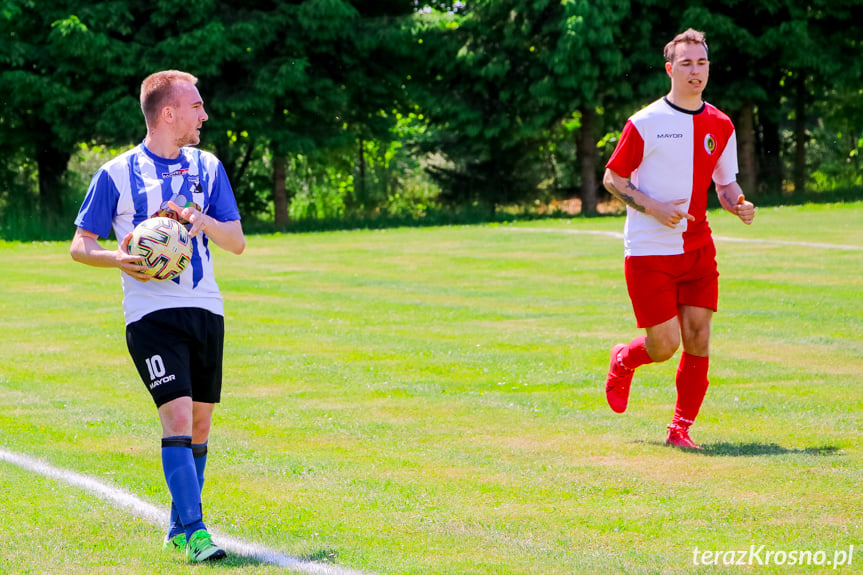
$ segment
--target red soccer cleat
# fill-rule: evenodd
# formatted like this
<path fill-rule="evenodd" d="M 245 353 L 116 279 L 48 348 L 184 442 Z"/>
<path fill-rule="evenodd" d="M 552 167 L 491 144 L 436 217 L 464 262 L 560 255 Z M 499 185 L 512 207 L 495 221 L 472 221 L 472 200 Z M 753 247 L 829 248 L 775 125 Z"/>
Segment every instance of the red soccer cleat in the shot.
<path fill-rule="evenodd" d="M 666 445 L 684 449 L 697 450 L 701 450 L 702 448 L 693 442 L 689 436 L 688 432 L 688 428 L 674 424 L 667 425 L 668 431 Z"/>
<path fill-rule="evenodd" d="M 618 360 L 618 356 L 621 350 L 625 348 L 626 344 L 620 343 L 612 347 L 610 358 L 610 364 L 606 384 L 606 398 L 609 405 L 614 412 L 619 413 L 623 413 L 627 407 L 631 384 L 634 373 L 634 370 L 624 367 Z"/>

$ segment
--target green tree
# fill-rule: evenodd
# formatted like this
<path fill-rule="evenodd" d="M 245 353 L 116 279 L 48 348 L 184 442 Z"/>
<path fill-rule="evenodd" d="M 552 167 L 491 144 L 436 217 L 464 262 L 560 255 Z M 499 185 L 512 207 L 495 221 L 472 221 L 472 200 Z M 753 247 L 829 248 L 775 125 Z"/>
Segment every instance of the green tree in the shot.
<path fill-rule="evenodd" d="M 542 122 L 531 111 L 530 85 L 543 80 L 530 39 L 541 34 L 546 26 L 553 24 L 556 10 L 552 3 L 538 2 L 536 6 L 516 6 L 512 1 L 479 1 L 469 3 L 464 10 L 437 11 L 418 17 L 415 61 L 416 67 L 412 74 L 411 93 L 427 120 L 428 131 L 415 144 L 420 153 L 438 154 L 452 164 L 431 166 L 430 171 L 443 186 L 443 199 L 453 205 L 477 203 L 493 210 L 495 205 L 520 200 L 537 187 L 542 178 L 540 150 Z"/>
<path fill-rule="evenodd" d="M 122 146 L 143 138 L 144 128 L 137 99 L 141 78 L 158 69 L 181 67 L 198 76 L 210 114 L 203 145 L 215 148 L 226 167 L 246 212 L 271 211 L 279 228 L 287 225 L 289 213 L 321 213 L 321 209 L 289 205 L 299 191 L 317 190 L 327 197 L 327 214 L 367 215 L 397 204 L 398 179 L 431 156 L 428 168 L 444 188 L 442 199 L 452 205 L 494 206 L 580 190 L 585 213 L 595 210 L 599 173 L 627 116 L 668 90 L 661 54 L 662 43 L 689 26 L 707 31 L 714 66 L 706 98 L 733 116 L 737 127 L 744 190 L 781 189 L 787 171 L 799 192 L 809 182 L 816 159 L 820 189 L 830 177 L 853 183 L 863 135 L 860 130 L 863 0 L 694 0 L 682 6 L 669 0 L 429 0 L 324 0 L 166 1 L 0 0 L 0 209 L 8 208 L 13 188 L 20 206 L 37 203 L 45 217 L 63 213 L 64 176 L 70 157 L 82 142 Z"/>
<path fill-rule="evenodd" d="M 63 212 L 62 181 L 70 158 L 81 142 L 122 146 L 143 138 L 145 129 L 138 98 L 140 84 L 145 76 L 157 70 L 180 66 L 202 78 L 220 80 L 221 65 L 239 56 L 241 48 L 226 39 L 222 22 L 230 17 L 230 11 L 221 3 L 205 0 L 188 3 L 130 1 L 100 2 L 41 0 L 3 0 L 0 16 L 0 97 L 9 120 L 2 125 L 4 139 L 16 137 L 26 156 L 34 158 L 38 167 L 39 203 L 45 215 L 55 217 Z M 205 81 L 201 91 L 207 92 L 211 86 Z"/>
<path fill-rule="evenodd" d="M 251 166 L 264 150 L 271 152 L 278 219 L 283 223 L 288 209 L 281 172 L 290 154 L 315 155 L 316 150 L 365 149 L 358 142 L 386 138 L 396 119 L 380 111 L 392 109 L 402 98 L 403 66 L 399 50 L 410 33 L 401 23 L 413 13 L 411 0 L 390 0 L 386 2 L 327 0 L 217 2 L 213 0 L 196 0 L 189 3 L 131 0 L 110 2 L 3 0 L 0 10 L 0 97 L 5 109 L 1 129 L 4 142 L 13 142 L 38 164 L 40 204 L 48 215 L 62 212 L 61 181 L 70 157 L 81 141 L 121 145 L 143 138 L 144 128 L 136 96 L 143 76 L 160 69 L 180 67 L 198 76 L 211 116 L 204 145 L 216 148 L 241 196 L 259 207 L 260 171 Z M 251 175 L 249 189 L 245 189 L 245 175 Z"/>
<path fill-rule="evenodd" d="M 691 2 L 682 15 L 683 24 L 706 29 L 711 50 L 719 55 L 712 59 L 710 98 L 733 115 L 737 127 L 743 189 L 754 192 L 760 188 L 780 191 L 786 178 L 782 157 L 788 151 L 794 188 L 803 192 L 808 176 L 807 147 L 809 140 L 808 132 L 818 122 L 812 112 L 836 97 L 834 92 L 851 93 L 861 88 L 861 23 L 863 4 L 860 0 L 806 0 L 723 0 L 719 2 Z M 786 128 L 793 134 L 793 139 L 783 141 Z"/>
<path fill-rule="evenodd" d="M 87 17 L 113 19 L 117 14 L 103 7 L 75 6 L 75 3 L 50 1 L 6 0 L 0 6 L 0 100 L 4 109 L 3 139 L 17 142 L 27 157 L 35 159 L 38 169 L 39 206 L 44 216 L 57 217 L 63 210 L 63 179 L 68 162 L 78 143 L 96 138 L 112 139 L 129 138 L 134 133 L 129 115 L 138 105 L 129 97 L 127 79 L 138 69 L 134 56 L 125 50 L 125 43 L 108 34 L 96 30 L 87 23 Z"/>
<path fill-rule="evenodd" d="M 783 81 L 789 103 L 789 115 L 793 122 L 793 186 L 797 193 L 805 191 L 810 172 L 807 157 L 811 130 L 814 126 L 812 113 L 818 102 L 840 102 L 835 97 L 837 93 L 848 93 L 849 89 L 863 89 L 860 56 L 863 45 L 863 2 L 851 0 L 840 2 L 833 0 L 807 1 L 789 1 L 790 20 L 786 26 L 780 28 L 776 41 L 782 45 L 782 64 L 787 71 Z"/>
<path fill-rule="evenodd" d="M 580 192 L 583 213 L 596 214 L 602 167 L 597 145 L 609 127 L 605 125 L 620 118 L 606 118 L 606 107 L 627 108 L 633 105 L 636 94 L 633 85 L 649 85 L 653 83 L 650 78 L 638 78 L 644 74 L 641 57 L 650 51 L 644 46 L 645 38 L 649 38 L 652 22 L 643 17 L 637 25 L 643 29 L 633 34 L 630 16 L 632 8 L 629 0 L 606 0 L 602 2 L 592 2 L 588 0 L 573 0 L 562 4 L 563 11 L 559 39 L 543 56 L 544 66 L 556 81 L 552 89 L 557 95 L 557 114 L 559 118 L 569 111 L 576 110 L 579 126 L 576 135 L 577 158 L 580 171 Z"/>
<path fill-rule="evenodd" d="M 490 207 L 510 202 L 521 202 L 536 196 L 540 186 L 549 181 L 558 189 L 561 171 L 575 175 L 586 212 L 595 212 L 601 166 L 597 146 L 605 129 L 606 104 L 632 110 L 635 78 L 623 78 L 634 70 L 639 80 L 644 76 L 636 65 L 641 61 L 627 56 L 628 51 L 643 53 L 643 37 L 649 37 L 651 19 L 642 20 L 636 27 L 640 35 L 622 27 L 631 13 L 630 0 L 606 0 L 600 3 L 587 0 L 478 0 L 467 4 L 463 10 L 434 13 L 425 18 L 418 35 L 421 42 L 416 61 L 423 63 L 415 93 L 430 126 L 425 139 L 418 142 L 420 151 L 437 153 L 450 160 L 450 165 L 432 168 L 446 190 L 445 195 L 453 203 L 479 202 Z M 578 171 L 567 168 L 578 163 Z"/>
<path fill-rule="evenodd" d="M 222 88 L 214 108 L 230 119 L 235 133 L 245 134 L 247 151 L 257 142 L 265 142 L 272 159 L 272 182 L 275 225 L 281 229 L 288 224 L 288 208 L 293 190 L 286 189 L 289 167 L 329 157 L 334 150 L 356 150 L 356 163 L 363 164 L 362 140 L 386 139 L 395 121 L 394 116 L 381 112 L 400 106 L 404 69 L 400 50 L 406 36 L 401 22 L 412 13 L 412 2 L 407 0 L 383 2 L 330 0 L 308 0 L 303 2 L 268 2 L 246 3 L 232 11 L 231 22 L 226 29 L 230 37 L 242 38 L 246 52 L 225 65 L 225 72 L 235 79 Z M 360 191 L 364 181 L 360 173 Z M 298 164 L 299 155 L 306 159 Z"/>

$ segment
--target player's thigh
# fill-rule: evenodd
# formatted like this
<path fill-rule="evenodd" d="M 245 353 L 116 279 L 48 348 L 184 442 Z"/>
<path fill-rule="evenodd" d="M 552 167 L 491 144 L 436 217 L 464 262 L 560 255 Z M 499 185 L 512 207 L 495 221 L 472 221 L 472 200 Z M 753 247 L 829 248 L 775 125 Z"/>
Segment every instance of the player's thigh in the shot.
<path fill-rule="evenodd" d="M 224 317 L 204 310 L 195 310 L 194 319 L 190 318 L 190 323 L 196 326 L 195 331 L 195 344 L 191 354 L 192 396 L 195 402 L 212 404 L 219 403 L 222 387 L 224 343 Z"/>
<path fill-rule="evenodd" d="M 127 347 L 137 370 L 158 408 L 179 397 L 192 397 L 192 384 L 190 374 L 190 354 L 187 336 L 175 326 L 167 312 L 156 312 L 126 326 Z"/>
<path fill-rule="evenodd" d="M 647 328 L 662 324 L 677 316 L 678 301 L 677 296 L 677 282 L 674 269 L 675 256 L 630 256 L 625 259 L 625 273 L 627 288 L 637 323 L 638 328 Z"/>
<path fill-rule="evenodd" d="M 193 415 L 193 425 L 192 430 L 193 444 L 205 444 L 208 440 L 212 423 L 212 418 L 215 406 L 215 404 L 194 401 L 192 405 Z"/>
<path fill-rule="evenodd" d="M 716 261 L 716 251 L 713 243 L 708 245 L 686 255 L 685 265 L 678 283 L 678 303 L 682 306 L 689 306 L 708 309 L 715 312 L 718 306 L 718 280 L 719 274 Z"/>

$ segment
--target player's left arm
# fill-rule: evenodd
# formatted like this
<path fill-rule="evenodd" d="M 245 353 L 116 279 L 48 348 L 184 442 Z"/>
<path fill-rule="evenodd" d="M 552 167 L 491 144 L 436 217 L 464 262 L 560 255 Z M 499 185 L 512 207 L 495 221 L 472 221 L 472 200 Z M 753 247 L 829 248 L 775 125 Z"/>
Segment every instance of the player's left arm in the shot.
<path fill-rule="evenodd" d="M 755 209 L 754 204 L 746 200 L 744 195 L 738 183 L 734 181 L 728 184 L 715 184 L 716 190 L 720 203 L 725 210 L 739 217 L 743 223 L 749 225 L 753 222 L 755 214 Z"/>
<path fill-rule="evenodd" d="M 180 217 L 192 224 L 189 234 L 192 238 L 203 231 L 218 246 L 237 255 L 241 254 L 245 248 L 245 238 L 240 220 L 220 221 L 208 215 L 202 213 L 193 206 L 181 207 L 171 200 L 168 204 L 171 209 L 178 213 Z"/>

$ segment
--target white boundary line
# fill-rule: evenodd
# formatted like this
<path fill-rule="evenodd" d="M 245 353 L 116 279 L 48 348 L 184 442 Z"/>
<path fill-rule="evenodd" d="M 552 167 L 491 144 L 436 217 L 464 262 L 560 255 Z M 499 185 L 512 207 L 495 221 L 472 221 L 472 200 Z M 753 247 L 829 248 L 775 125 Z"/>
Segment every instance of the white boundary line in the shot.
<path fill-rule="evenodd" d="M 859 251 L 863 251 L 863 246 L 809 242 L 773 240 L 736 238 L 728 237 L 715 236 L 715 239 L 724 242 L 769 244 L 781 246 L 796 246 L 814 248 L 844 250 Z"/>
<path fill-rule="evenodd" d="M 784 246 L 795 246 L 815 248 L 859 251 L 863 251 L 863 246 L 796 241 L 770 240 L 751 238 L 737 238 L 721 236 L 713 236 L 716 241 L 739 243 L 756 243 L 760 244 Z M 496 229 L 507 231 L 514 231 L 540 233 L 556 233 L 572 235 L 598 235 L 611 237 L 619 239 L 623 239 L 623 234 L 618 232 L 593 230 L 576 230 L 549 228 L 539 228 L 497 227 Z"/>
<path fill-rule="evenodd" d="M 557 233 L 573 235 L 596 235 L 612 237 L 619 239 L 623 239 L 623 234 L 618 232 L 594 230 L 579 230 L 561 229 L 549 228 L 505 227 L 504 226 L 492 228 L 497 230 L 510 231 L 530 232 L 537 233 Z"/>
<path fill-rule="evenodd" d="M 0 448 L 0 461 L 8 462 L 21 468 L 84 490 L 125 510 L 137 517 L 158 524 L 168 524 L 168 513 L 130 493 L 79 473 L 58 468 L 37 459 Z M 265 563 L 287 568 L 288 570 L 313 575 L 363 575 L 358 571 L 304 560 L 283 554 L 275 550 L 230 536 L 215 530 L 210 530 L 220 544 L 233 553 Z"/>

